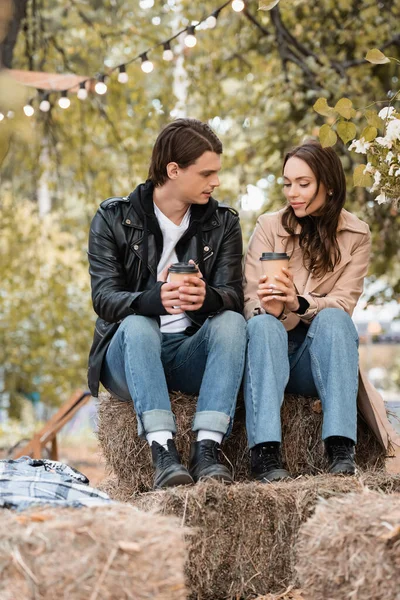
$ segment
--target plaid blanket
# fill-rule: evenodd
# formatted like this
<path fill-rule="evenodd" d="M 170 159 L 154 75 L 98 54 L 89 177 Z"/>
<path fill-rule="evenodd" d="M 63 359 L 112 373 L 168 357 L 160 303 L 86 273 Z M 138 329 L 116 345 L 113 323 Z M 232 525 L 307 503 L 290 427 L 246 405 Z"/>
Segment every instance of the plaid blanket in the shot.
<path fill-rule="evenodd" d="M 28 455 L 15 460 L 0 460 L 0 508 L 15 508 L 21 510 L 36 505 L 44 505 L 76 507 L 105 505 L 112 502 L 106 494 L 87 485 L 89 481 L 85 475 L 63 463 L 44 459 L 31 459 Z"/>

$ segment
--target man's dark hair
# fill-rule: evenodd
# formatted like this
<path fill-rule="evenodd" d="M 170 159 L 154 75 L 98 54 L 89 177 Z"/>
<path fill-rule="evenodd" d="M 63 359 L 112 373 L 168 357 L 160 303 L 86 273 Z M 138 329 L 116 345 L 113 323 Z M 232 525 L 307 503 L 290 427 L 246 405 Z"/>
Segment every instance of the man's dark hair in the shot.
<path fill-rule="evenodd" d="M 207 124 L 196 119 L 188 118 L 182 118 L 174 121 L 166 126 L 159 134 L 153 148 L 148 177 L 155 186 L 161 186 L 167 181 L 168 177 L 166 168 L 169 162 L 176 162 L 180 168 L 184 169 L 195 163 L 198 158 L 206 151 L 214 152 L 218 154 L 222 154 L 223 150 L 222 144 L 218 137 Z"/>

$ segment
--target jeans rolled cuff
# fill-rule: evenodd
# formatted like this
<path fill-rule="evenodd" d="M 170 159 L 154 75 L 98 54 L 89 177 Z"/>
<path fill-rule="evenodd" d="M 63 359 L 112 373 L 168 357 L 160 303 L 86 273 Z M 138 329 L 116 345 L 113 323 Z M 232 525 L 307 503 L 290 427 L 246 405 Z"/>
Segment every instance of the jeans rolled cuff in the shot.
<path fill-rule="evenodd" d="M 174 435 L 176 432 L 176 427 L 175 418 L 172 412 L 167 410 L 157 409 L 143 412 L 138 423 L 138 433 L 140 437 L 145 437 L 149 433 L 163 430 L 172 432 Z"/>
<path fill-rule="evenodd" d="M 224 434 L 228 431 L 231 419 L 230 416 L 224 413 L 215 411 L 202 411 L 196 413 L 194 417 L 192 431 L 197 431 L 201 429 L 205 430 L 218 432 Z"/>
<path fill-rule="evenodd" d="M 329 437 L 336 436 L 345 437 L 351 440 L 357 445 L 357 430 L 356 426 L 354 427 L 346 427 L 342 426 L 338 427 L 323 427 L 322 434 L 322 440 L 325 441 Z"/>

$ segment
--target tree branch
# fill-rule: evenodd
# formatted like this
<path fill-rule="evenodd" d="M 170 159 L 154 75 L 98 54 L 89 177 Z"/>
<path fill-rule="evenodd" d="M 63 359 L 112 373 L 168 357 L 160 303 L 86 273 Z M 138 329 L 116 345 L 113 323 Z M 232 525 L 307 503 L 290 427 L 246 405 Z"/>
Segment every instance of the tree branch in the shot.
<path fill-rule="evenodd" d="M 10 69 L 12 66 L 13 53 L 17 40 L 22 21 L 25 20 L 28 0 L 14 0 L 14 11 L 12 19 L 11 19 L 7 33 L 3 41 L 0 45 L 0 68 L 3 66 Z"/>

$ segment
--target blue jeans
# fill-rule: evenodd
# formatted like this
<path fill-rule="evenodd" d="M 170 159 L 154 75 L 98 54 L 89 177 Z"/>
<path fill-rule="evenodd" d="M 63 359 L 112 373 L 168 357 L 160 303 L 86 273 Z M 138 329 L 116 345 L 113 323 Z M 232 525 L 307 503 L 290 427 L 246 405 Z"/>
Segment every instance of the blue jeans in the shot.
<path fill-rule="evenodd" d="M 137 315 L 128 316 L 121 323 L 108 348 L 102 370 L 101 382 L 111 393 L 122 400 L 133 400 L 138 423 L 138 433 L 142 438 L 148 433 L 165 430 L 176 433 L 176 426 L 170 403 L 169 389 L 191 394 L 199 394 L 193 426 L 194 431 L 201 429 L 216 431 L 227 435 L 231 431 L 238 392 L 243 375 L 246 345 L 246 323 L 241 315 L 232 311 L 226 311 L 208 319 L 194 335 L 188 336 L 183 333 L 162 334 L 156 319 Z"/>
<path fill-rule="evenodd" d="M 281 442 L 281 423 L 280 412 L 285 392 L 307 396 L 315 396 L 321 399 L 323 411 L 322 439 L 332 436 L 343 436 L 356 441 L 357 400 L 358 384 L 358 335 L 350 316 L 341 309 L 327 308 L 320 311 L 313 320 L 308 328 L 304 327 L 304 331 L 287 332 L 281 322 L 273 316 L 267 314 L 254 317 L 248 322 L 248 348 L 244 384 L 247 434 L 250 448 L 257 444 L 270 441 Z"/>

